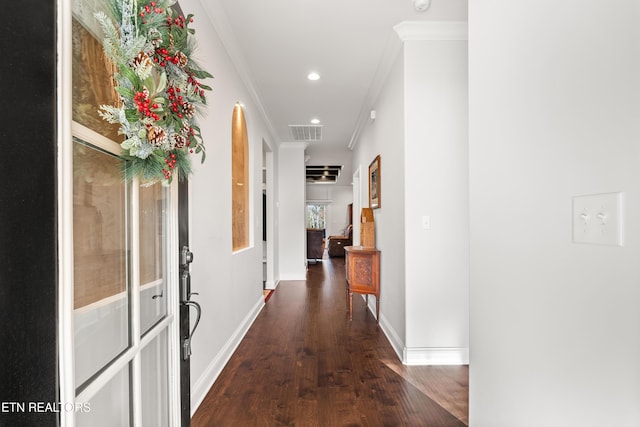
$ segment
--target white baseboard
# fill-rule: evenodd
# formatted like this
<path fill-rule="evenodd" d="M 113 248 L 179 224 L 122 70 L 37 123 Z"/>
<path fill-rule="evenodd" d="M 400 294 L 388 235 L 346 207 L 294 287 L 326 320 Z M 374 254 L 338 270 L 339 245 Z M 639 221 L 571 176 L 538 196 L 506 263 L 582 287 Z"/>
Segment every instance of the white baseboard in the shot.
<path fill-rule="evenodd" d="M 392 347 L 403 364 L 416 366 L 425 365 L 465 365 L 469 364 L 469 348 L 408 348 L 381 312 L 380 316 L 379 325 Z M 376 306 L 375 298 L 369 298 L 369 303 L 368 308 L 375 317 Z"/>
<path fill-rule="evenodd" d="M 403 361 L 402 357 L 403 353 L 404 345 L 401 338 L 391 326 L 385 317 L 381 314 L 380 318 L 379 326 L 382 330 L 384 334 L 394 350 L 399 360 Z"/>
<path fill-rule="evenodd" d="M 401 338 L 387 320 L 382 313 L 380 313 L 379 326 L 381 329 L 397 355 L 399 360 L 403 361 L 403 351 L 405 347 L 403 342 Z M 375 296 L 369 299 L 368 308 L 375 318 L 376 308 L 376 303 Z M 365 296 L 362 296 L 363 299 L 366 299 Z"/>
<path fill-rule="evenodd" d="M 200 378 L 196 381 L 191 390 L 191 416 L 194 414 L 206 396 L 212 386 L 246 334 L 265 304 L 264 298 L 261 297 L 249 313 L 245 317 L 236 330 L 208 366 Z"/>
<path fill-rule="evenodd" d="M 307 280 L 307 274 L 306 269 L 305 271 L 297 274 L 295 273 L 282 274 L 281 273 L 279 282 L 298 282 Z"/>
<path fill-rule="evenodd" d="M 404 348 L 403 364 L 408 365 L 465 365 L 469 364 L 469 348 Z"/>
<path fill-rule="evenodd" d="M 276 289 L 279 283 L 279 280 L 275 280 L 277 281 L 267 281 L 265 284 L 265 289 L 271 290 Z"/>

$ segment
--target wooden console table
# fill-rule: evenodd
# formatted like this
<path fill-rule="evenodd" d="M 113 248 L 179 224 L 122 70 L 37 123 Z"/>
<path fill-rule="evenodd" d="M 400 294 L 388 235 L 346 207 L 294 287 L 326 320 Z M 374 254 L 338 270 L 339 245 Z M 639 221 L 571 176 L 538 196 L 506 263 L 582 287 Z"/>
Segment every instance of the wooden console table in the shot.
<path fill-rule="evenodd" d="M 379 323 L 380 291 L 380 251 L 373 248 L 365 248 L 357 246 L 348 246 L 344 248 L 345 250 L 345 262 L 347 286 L 347 300 L 349 312 L 349 320 L 352 320 L 352 296 L 354 292 L 366 295 L 368 304 L 368 294 L 376 295 L 376 322 Z"/>

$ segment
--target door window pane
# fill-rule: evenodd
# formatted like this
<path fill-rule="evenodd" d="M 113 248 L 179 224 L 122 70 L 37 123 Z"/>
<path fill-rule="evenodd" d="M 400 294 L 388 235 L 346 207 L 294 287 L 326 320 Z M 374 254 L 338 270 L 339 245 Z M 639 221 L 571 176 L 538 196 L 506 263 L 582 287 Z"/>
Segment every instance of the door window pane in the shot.
<path fill-rule="evenodd" d="M 72 65 L 73 98 L 72 109 L 73 120 L 117 142 L 121 141 L 122 137 L 117 134 L 119 125 L 109 123 L 101 118 L 98 114 L 98 106 L 103 104 L 112 105 L 118 100 L 114 82 L 113 75 L 116 70 L 112 63 L 105 56 L 102 45 L 91 32 L 84 27 L 78 20 L 72 19 L 72 50 L 73 54 Z"/>
<path fill-rule="evenodd" d="M 113 378 L 88 402 L 76 402 L 82 404 L 82 408 L 90 409 L 76 412 L 76 427 L 126 427 L 131 425 L 131 410 L 129 385 L 130 383 L 130 370 L 128 365 Z"/>
<path fill-rule="evenodd" d="M 166 188 L 160 185 L 141 186 L 139 193 L 140 206 L 139 215 L 140 267 L 140 287 L 141 333 L 145 334 L 153 325 L 166 316 L 167 312 L 167 298 L 165 282 L 165 266 L 166 256 L 163 251 L 164 250 L 163 239 L 166 235 Z"/>
<path fill-rule="evenodd" d="M 74 311 L 76 387 L 80 386 L 92 376 L 98 372 L 129 346 L 129 294 L 127 262 L 127 186 L 122 179 L 120 161 L 117 157 L 86 145 L 79 141 L 74 142 L 74 207 L 73 211 L 74 225 Z"/>
<path fill-rule="evenodd" d="M 158 337 L 144 348 L 141 353 L 141 384 L 142 426 L 148 426 L 161 427 L 169 425 L 168 379 L 167 344 L 167 331 L 165 330 L 160 333 Z"/>

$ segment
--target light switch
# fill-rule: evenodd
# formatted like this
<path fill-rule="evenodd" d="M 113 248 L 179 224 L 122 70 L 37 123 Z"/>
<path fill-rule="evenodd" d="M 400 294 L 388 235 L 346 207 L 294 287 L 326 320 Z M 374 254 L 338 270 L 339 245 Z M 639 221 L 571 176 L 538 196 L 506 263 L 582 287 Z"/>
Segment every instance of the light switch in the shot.
<path fill-rule="evenodd" d="M 573 243 L 579 243 L 609 245 L 615 245 L 622 246 L 623 242 L 622 199 L 622 193 L 608 193 L 577 196 L 573 197 L 572 219 L 573 225 Z"/>
<path fill-rule="evenodd" d="M 422 216 L 422 225 L 423 229 L 430 229 L 431 227 L 430 220 L 430 216 Z"/>

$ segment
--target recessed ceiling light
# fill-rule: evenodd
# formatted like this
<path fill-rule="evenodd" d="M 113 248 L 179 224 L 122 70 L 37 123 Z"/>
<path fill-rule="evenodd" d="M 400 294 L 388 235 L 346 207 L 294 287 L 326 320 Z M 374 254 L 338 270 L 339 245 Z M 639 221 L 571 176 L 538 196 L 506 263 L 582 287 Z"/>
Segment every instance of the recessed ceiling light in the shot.
<path fill-rule="evenodd" d="M 314 81 L 319 79 L 320 77 L 320 75 L 319 74 L 315 72 L 312 72 L 308 74 L 307 78 L 310 80 Z"/>
<path fill-rule="evenodd" d="M 310 122 L 313 124 L 319 124 L 320 122 L 320 120 L 316 118 L 313 119 L 312 118 Z"/>

